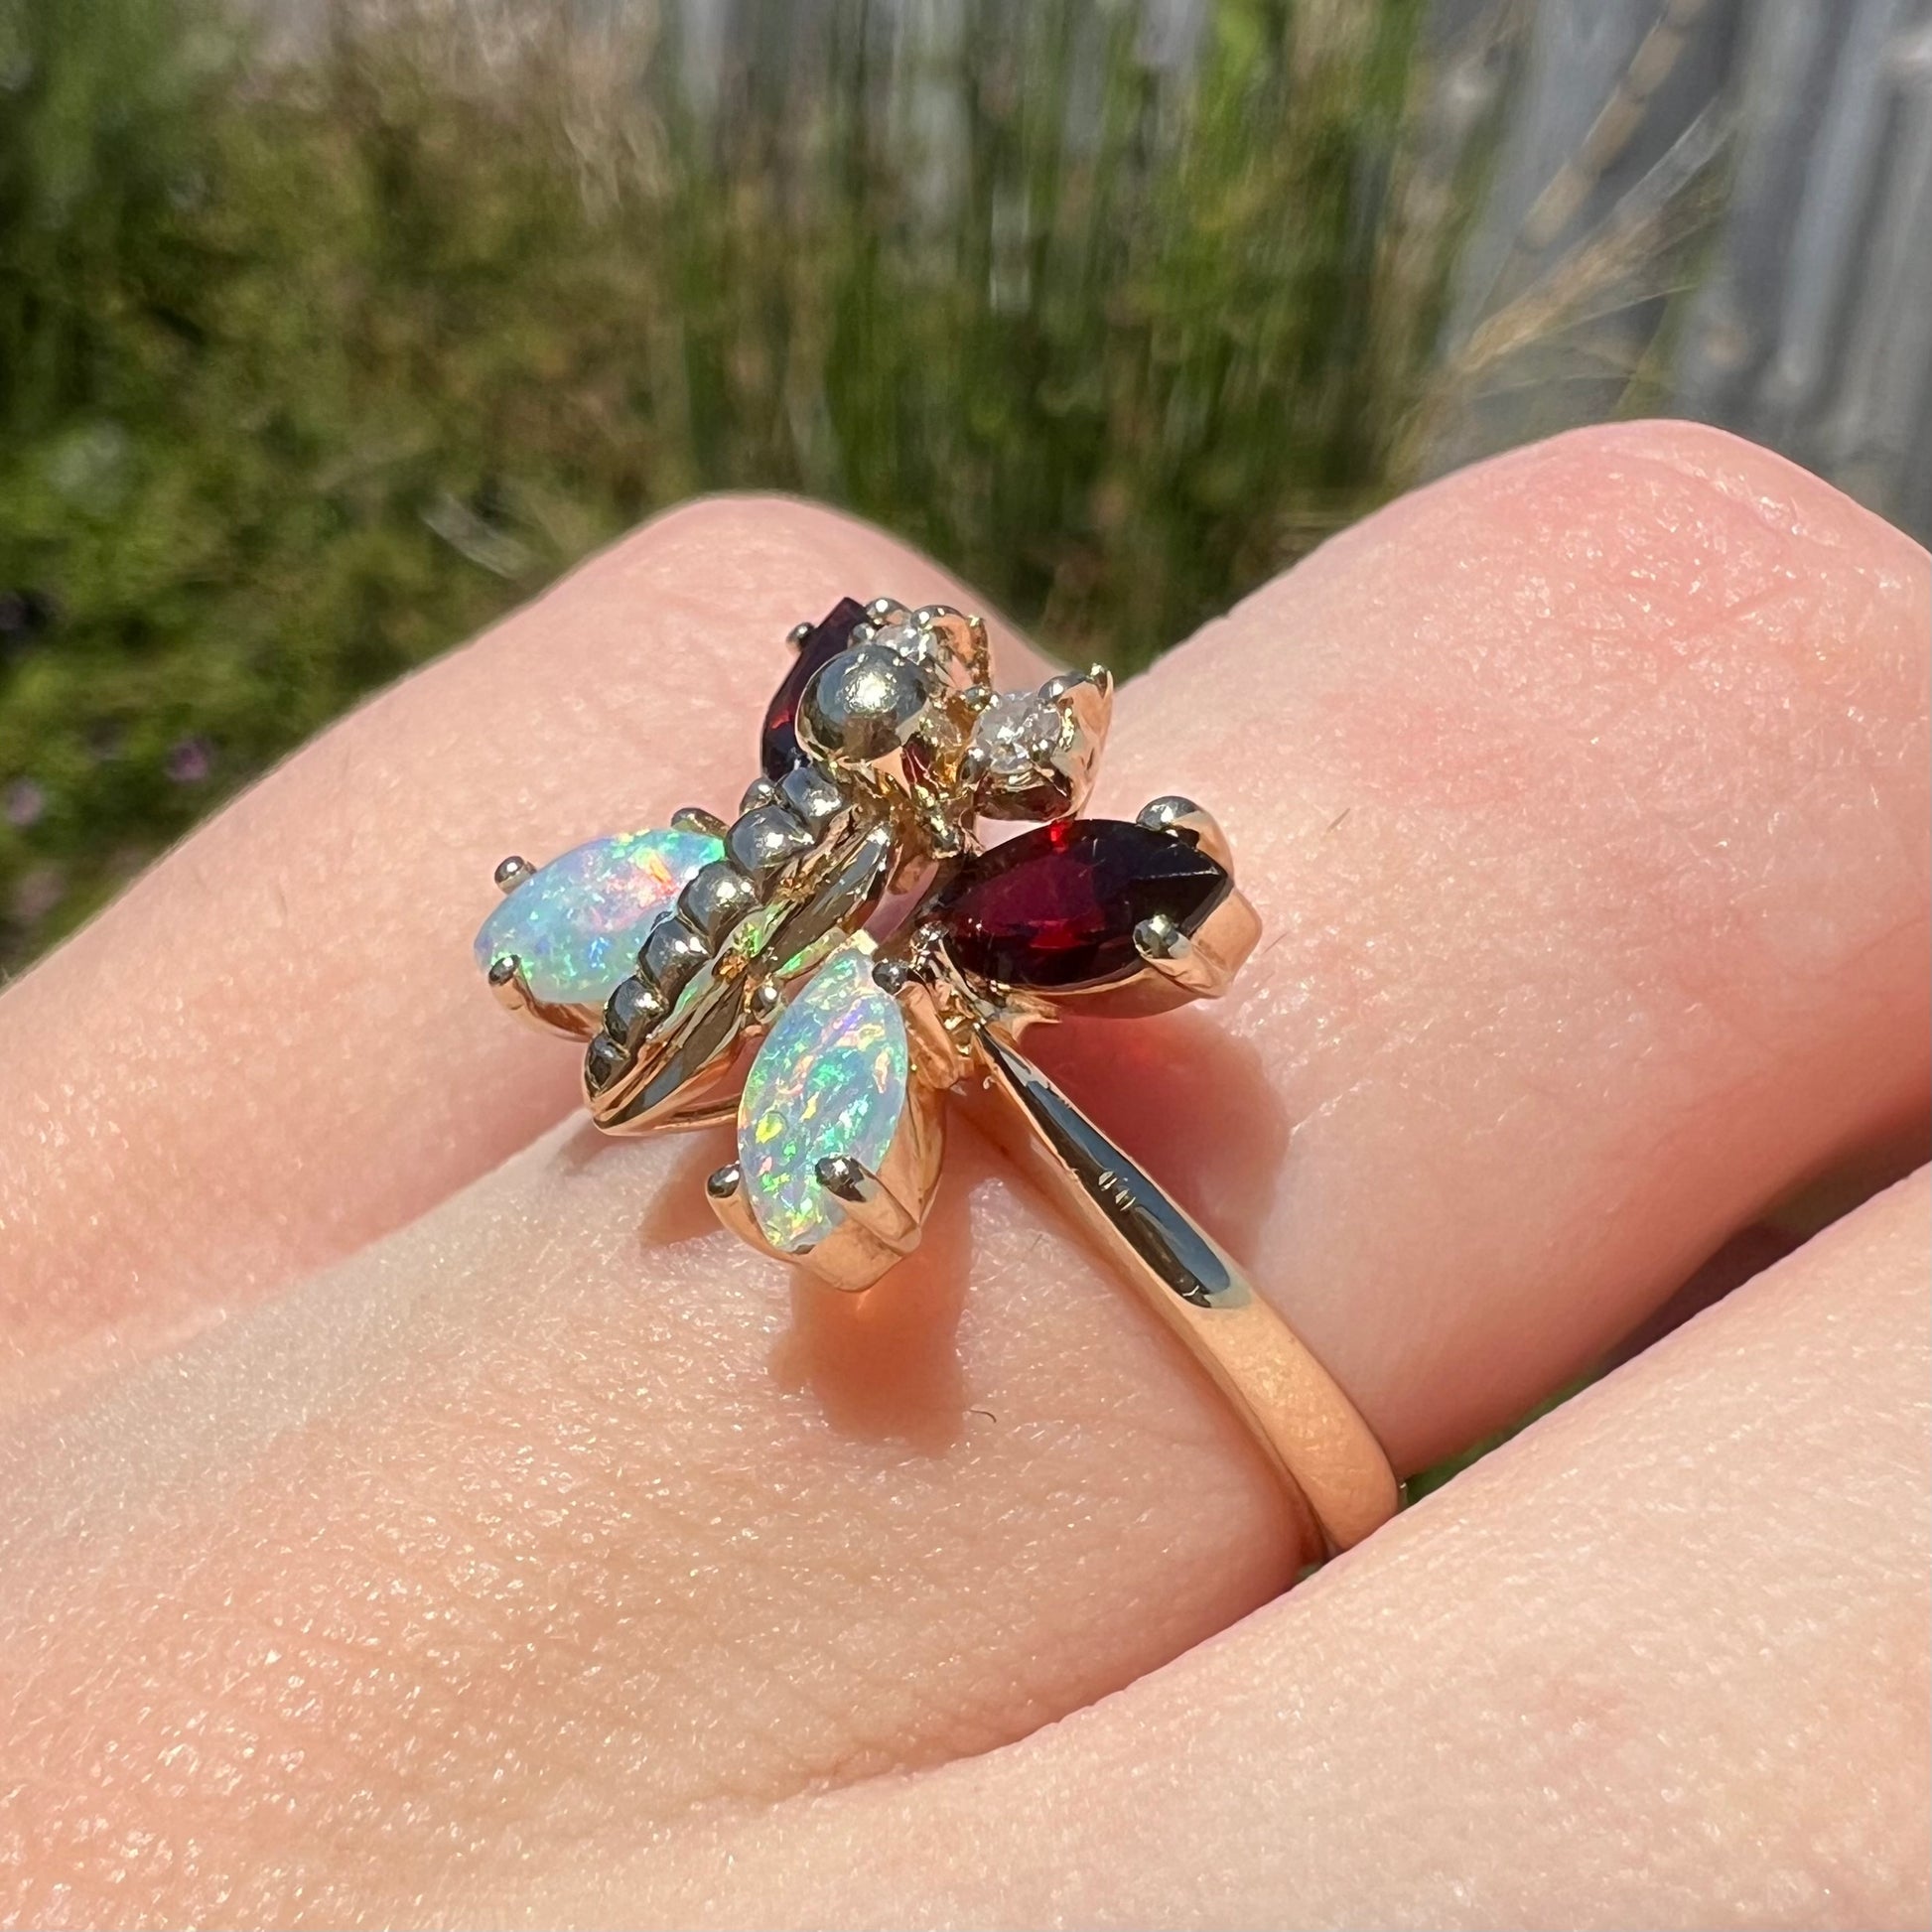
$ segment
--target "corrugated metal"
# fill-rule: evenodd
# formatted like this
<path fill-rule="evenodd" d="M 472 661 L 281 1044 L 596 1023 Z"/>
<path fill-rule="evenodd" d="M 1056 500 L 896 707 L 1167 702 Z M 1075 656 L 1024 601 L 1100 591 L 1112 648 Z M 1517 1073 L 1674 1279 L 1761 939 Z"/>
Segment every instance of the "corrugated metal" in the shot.
<path fill-rule="evenodd" d="M 1452 392 L 1429 459 L 1434 469 L 1558 428 L 1633 407 L 1718 422 L 1785 451 L 1924 536 L 1932 522 L 1932 0 L 1542 0 L 1524 16 L 1525 55 L 1503 144 L 1443 348 Z M 1445 32 L 1463 31 L 1472 12 L 1466 0 L 1442 0 Z M 1512 315 L 1546 322 L 1541 332 L 1497 327 Z"/>

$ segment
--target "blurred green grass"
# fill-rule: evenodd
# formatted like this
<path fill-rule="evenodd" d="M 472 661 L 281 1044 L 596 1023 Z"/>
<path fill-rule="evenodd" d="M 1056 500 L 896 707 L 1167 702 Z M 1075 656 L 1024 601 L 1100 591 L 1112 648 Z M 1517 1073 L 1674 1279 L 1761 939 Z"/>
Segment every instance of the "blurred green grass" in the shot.
<path fill-rule="evenodd" d="M 1149 58 L 1140 9 L 1040 0 L 1023 10 L 969 4 L 951 43 L 910 40 L 844 0 L 808 38 L 791 9 L 752 10 L 766 44 L 725 63 L 706 106 L 671 11 L 633 5 L 587 27 L 551 9 L 486 32 L 436 10 L 316 4 L 307 48 L 272 60 L 205 0 L 0 0 L 0 970 L 21 965 L 83 918 L 162 846 L 359 696 L 466 635 L 649 511 L 699 489 L 797 489 L 854 507 L 931 550 L 1060 649 L 1131 667 L 1411 479 L 1414 437 L 1482 139 L 1432 157 L 1421 83 L 1421 0 L 1345 5 L 1240 0 L 1217 6 L 1184 72 Z"/>

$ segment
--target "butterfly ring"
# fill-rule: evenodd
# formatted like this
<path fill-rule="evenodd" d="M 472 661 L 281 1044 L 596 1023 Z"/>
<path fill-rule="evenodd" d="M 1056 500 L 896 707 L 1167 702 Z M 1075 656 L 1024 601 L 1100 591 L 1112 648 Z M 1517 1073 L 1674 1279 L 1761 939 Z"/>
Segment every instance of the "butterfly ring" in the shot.
<path fill-rule="evenodd" d="M 584 1043 L 584 1097 L 595 1124 L 614 1135 L 737 1122 L 737 1158 L 708 1177 L 710 1204 L 731 1232 L 835 1291 L 864 1292 L 917 1245 L 941 1173 L 946 1109 L 957 1098 L 1071 1209 L 1116 1270 L 1163 1315 L 1253 1433 L 1287 1487 L 1313 1547 L 1348 1548 L 1395 1511 L 1400 1490 L 1381 1447 L 1344 1392 L 1220 1247 L 1022 1051 L 1026 1029 L 1066 1016 L 1141 1017 L 1225 993 L 1261 933 L 1220 825 L 1187 798 L 1157 797 L 1133 821 L 1082 816 L 1110 720 L 1113 680 L 1100 665 L 1022 692 L 995 689 L 985 623 L 941 605 L 917 608 L 848 599 L 790 633 L 795 655 L 764 716 L 759 773 L 729 821 L 697 806 L 675 812 L 667 826 L 593 840 L 540 867 L 509 857 L 494 872 L 501 897 L 477 935 L 476 956 L 500 1004 L 531 1023 Z M 988 846 L 981 826 L 1002 820 L 1032 827 Z"/>

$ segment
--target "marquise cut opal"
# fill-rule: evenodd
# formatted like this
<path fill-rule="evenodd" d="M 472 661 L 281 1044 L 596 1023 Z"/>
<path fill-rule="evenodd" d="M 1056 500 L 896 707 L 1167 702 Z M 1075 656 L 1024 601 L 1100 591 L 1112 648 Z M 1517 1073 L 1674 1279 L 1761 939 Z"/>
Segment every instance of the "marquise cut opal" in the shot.
<path fill-rule="evenodd" d="M 878 1173 L 897 1130 L 906 1101 L 908 1054 L 905 1025 L 897 1003 L 875 985 L 870 954 L 848 945 L 830 957 L 785 1010 L 758 1052 L 741 1096 L 738 1131 L 739 1163 L 746 1198 L 764 1237 L 780 1252 L 799 1253 L 817 1245 L 844 1217 L 840 1203 L 816 1184 L 817 1163 L 843 1155 Z"/>
<path fill-rule="evenodd" d="M 476 938 L 476 958 L 485 972 L 495 958 L 516 956 L 533 997 L 550 1004 L 600 1004 L 634 967 L 637 951 L 654 923 L 672 907 L 684 885 L 705 865 L 723 856 L 723 842 L 706 834 L 666 829 L 650 829 L 587 842 L 544 866 L 502 899 L 483 922 Z"/>

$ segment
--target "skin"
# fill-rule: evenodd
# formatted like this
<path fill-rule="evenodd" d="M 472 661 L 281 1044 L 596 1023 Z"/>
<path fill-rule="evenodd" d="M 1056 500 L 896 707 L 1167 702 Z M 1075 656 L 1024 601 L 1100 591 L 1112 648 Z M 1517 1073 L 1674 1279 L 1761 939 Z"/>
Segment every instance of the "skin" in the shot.
<path fill-rule="evenodd" d="M 887 538 L 805 505 L 732 500 L 677 511 L 317 742 L 0 1002 L 0 1917 L 23 1924 L 1918 1924 L 1926 1918 L 1926 1179 L 1906 1179 L 1301 1587 L 1284 1510 L 1258 1455 L 1166 1338 L 960 1121 L 919 1255 L 863 1301 L 816 1295 L 715 1230 L 700 1190 L 726 1140 L 608 1143 L 568 1119 L 574 1055 L 501 1020 L 467 957 L 493 860 L 737 795 L 784 628 L 847 590 L 976 602 Z M 1359 525 L 1124 689 L 1096 810 L 1182 790 L 1222 817 L 1266 936 L 1228 1001 L 1157 1022 L 1070 1027 L 1040 1048 L 1052 1071 L 1225 1239 L 1412 1469 L 1505 1422 L 1641 1327 L 1691 1275 L 1794 1195 L 1843 1204 L 1923 1161 L 1928 1067 L 1927 559 L 1915 546 L 1790 465 L 1706 430 L 1641 424 L 1566 438 L 1462 474 Z"/>

